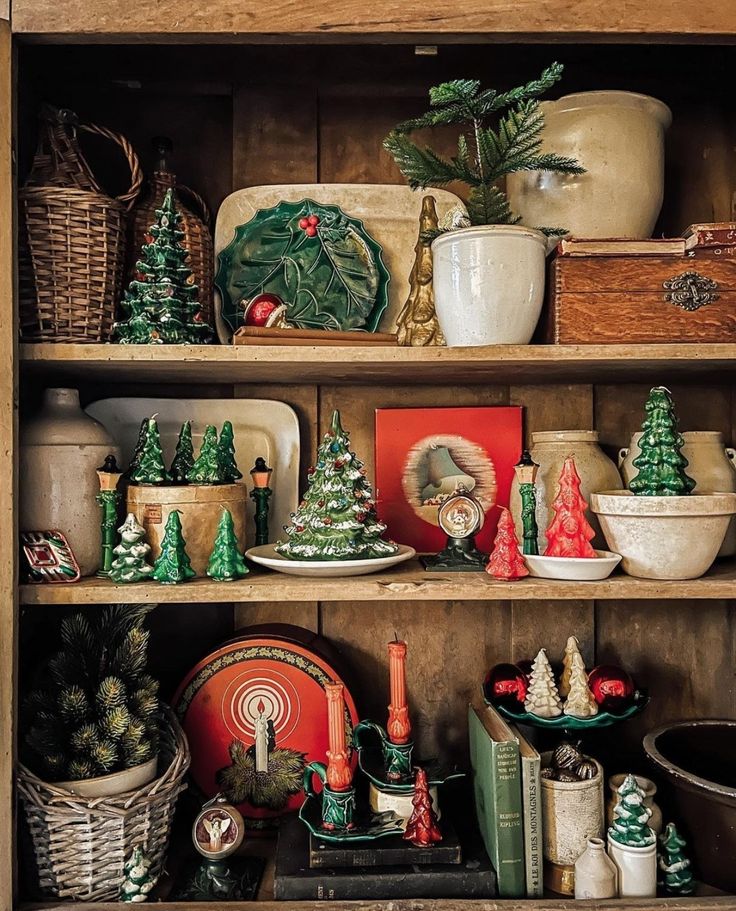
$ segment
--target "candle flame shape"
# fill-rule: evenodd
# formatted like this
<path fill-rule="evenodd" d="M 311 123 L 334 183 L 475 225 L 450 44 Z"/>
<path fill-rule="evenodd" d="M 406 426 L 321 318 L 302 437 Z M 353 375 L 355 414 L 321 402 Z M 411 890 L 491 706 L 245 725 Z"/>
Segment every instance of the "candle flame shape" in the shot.
<path fill-rule="evenodd" d="M 260 698 L 258 703 L 257 706 L 257 710 L 260 716 L 263 714 L 265 709 L 265 705 L 262 698 Z"/>

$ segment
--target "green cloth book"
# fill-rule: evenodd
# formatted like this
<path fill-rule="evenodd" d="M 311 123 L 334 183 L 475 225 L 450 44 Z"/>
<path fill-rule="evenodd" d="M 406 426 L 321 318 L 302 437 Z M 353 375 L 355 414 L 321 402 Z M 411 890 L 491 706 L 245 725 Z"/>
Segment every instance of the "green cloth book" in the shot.
<path fill-rule="evenodd" d="M 521 769 L 524 845 L 526 885 L 526 898 L 541 898 L 543 894 L 543 852 L 541 790 L 541 759 L 539 754 L 513 724 L 508 724 L 509 728 L 519 745 Z"/>
<path fill-rule="evenodd" d="M 492 708 L 479 701 L 469 706 L 469 726 L 470 752 L 476 813 L 486 850 L 496 870 L 499 896 L 503 898 L 525 897 L 526 893 L 520 759 L 518 743 L 509 727 Z"/>

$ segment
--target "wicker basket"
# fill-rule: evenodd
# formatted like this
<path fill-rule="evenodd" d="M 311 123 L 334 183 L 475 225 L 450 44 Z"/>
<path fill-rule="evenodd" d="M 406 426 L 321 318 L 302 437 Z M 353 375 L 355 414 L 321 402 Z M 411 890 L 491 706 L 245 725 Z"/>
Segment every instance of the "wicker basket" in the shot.
<path fill-rule="evenodd" d="M 155 210 L 159 208 L 168 189 L 174 189 L 177 208 L 181 216 L 180 228 L 184 233 L 182 243 L 189 253 L 189 264 L 199 291 L 199 301 L 203 318 L 209 325 L 213 325 L 214 263 L 214 250 L 210 227 L 211 216 L 208 207 L 202 197 L 192 189 L 177 182 L 176 176 L 168 167 L 168 158 L 173 148 L 171 141 L 164 137 L 157 137 L 153 142 L 158 155 L 158 160 L 147 195 L 134 207 L 130 217 L 130 240 L 128 248 L 126 278 L 133 278 L 141 249 L 151 225 L 155 223 Z"/>
<path fill-rule="evenodd" d="M 22 765 L 18 766 L 17 781 L 20 798 L 33 845 L 39 888 L 45 897 L 97 901 L 117 898 L 122 880 L 124 864 L 136 845 L 141 845 L 152 862 L 152 872 L 158 876 L 164 865 L 177 797 L 186 787 L 183 780 L 189 765 L 190 755 L 185 735 L 171 710 L 167 708 L 163 718 L 158 767 L 166 766 L 163 775 L 138 790 L 113 797 L 85 800 L 40 780 Z"/>
<path fill-rule="evenodd" d="M 41 133 L 31 173 L 19 196 L 20 321 L 21 335 L 27 341 L 74 342 L 107 342 L 115 317 L 115 308 L 120 294 L 125 258 L 125 215 L 137 198 L 142 182 L 142 174 L 137 157 L 126 139 L 104 128 L 93 125 L 76 125 L 76 118 L 71 112 L 46 109 L 41 124 Z M 127 192 L 113 199 L 105 194 L 97 183 L 77 143 L 77 129 L 109 139 L 122 148 L 131 171 L 131 186 Z"/>

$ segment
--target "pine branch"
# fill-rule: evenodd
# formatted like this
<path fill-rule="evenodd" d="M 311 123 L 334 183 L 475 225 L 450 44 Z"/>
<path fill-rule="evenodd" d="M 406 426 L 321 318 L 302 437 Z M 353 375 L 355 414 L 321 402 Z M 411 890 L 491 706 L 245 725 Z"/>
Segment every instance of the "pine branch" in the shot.
<path fill-rule="evenodd" d="M 421 149 L 405 136 L 393 131 L 384 141 L 384 147 L 394 158 L 401 172 L 407 179 L 413 190 L 429 186 L 440 187 L 445 186 L 455 180 L 464 179 L 458 172 L 454 164 L 445 160 L 428 148 Z"/>
<path fill-rule="evenodd" d="M 537 80 L 532 80 L 524 85 L 499 94 L 493 99 L 484 111 L 484 116 L 502 109 L 512 104 L 539 97 L 561 80 L 564 69 L 564 65 L 554 62 L 545 69 Z"/>
<path fill-rule="evenodd" d="M 506 196 L 498 187 L 482 184 L 471 189 L 468 199 L 467 207 L 471 225 L 508 224 L 514 224 L 518 222 L 511 212 Z"/>
<path fill-rule="evenodd" d="M 561 173 L 577 175 L 586 173 L 586 169 L 579 164 L 576 159 L 557 155 L 553 153 L 545 153 L 534 158 L 530 163 L 530 167 L 523 170 L 547 170 Z"/>

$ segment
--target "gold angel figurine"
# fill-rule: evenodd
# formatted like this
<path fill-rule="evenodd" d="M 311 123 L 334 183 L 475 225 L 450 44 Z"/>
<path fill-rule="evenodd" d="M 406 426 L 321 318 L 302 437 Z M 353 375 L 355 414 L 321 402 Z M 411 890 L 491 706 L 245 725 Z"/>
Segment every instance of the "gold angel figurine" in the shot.
<path fill-rule="evenodd" d="M 433 196 L 428 195 L 423 198 L 419 226 L 419 235 L 415 249 L 415 260 L 410 276 L 410 292 L 406 302 L 397 319 L 399 346 L 432 346 L 445 345 L 445 340 L 438 323 L 435 310 L 432 280 L 433 272 L 431 246 L 431 241 L 423 237 L 427 232 L 436 231 L 438 227 L 438 219 L 435 200 Z"/>

